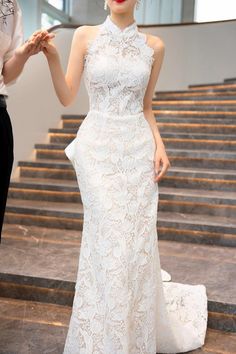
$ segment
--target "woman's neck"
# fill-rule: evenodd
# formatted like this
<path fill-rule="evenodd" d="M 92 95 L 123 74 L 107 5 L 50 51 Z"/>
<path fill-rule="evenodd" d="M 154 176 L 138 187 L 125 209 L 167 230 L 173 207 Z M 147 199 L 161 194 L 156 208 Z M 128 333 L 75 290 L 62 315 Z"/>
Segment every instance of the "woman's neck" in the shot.
<path fill-rule="evenodd" d="M 111 20 L 122 30 L 129 26 L 130 25 L 135 22 L 135 20 L 132 12 L 123 14 L 125 13 L 120 14 L 114 13 L 111 12 L 109 16 L 110 16 Z"/>

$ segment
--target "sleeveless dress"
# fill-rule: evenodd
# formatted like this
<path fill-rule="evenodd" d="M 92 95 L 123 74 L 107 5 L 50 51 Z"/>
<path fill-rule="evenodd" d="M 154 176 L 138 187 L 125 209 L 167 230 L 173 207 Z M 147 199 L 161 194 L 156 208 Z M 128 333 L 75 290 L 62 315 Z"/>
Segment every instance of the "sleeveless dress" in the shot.
<path fill-rule="evenodd" d="M 89 43 L 84 62 L 84 78 L 89 97 L 90 108 L 78 131 L 75 139 L 66 147 L 65 152 L 75 168 L 84 210 L 84 217 L 82 238 L 71 318 L 64 348 L 64 354 L 145 354 L 185 352 L 199 347 L 204 344 L 207 321 L 207 299 L 205 285 L 189 285 L 162 281 L 158 247 L 157 229 L 158 185 L 154 180 L 154 168 L 153 161 L 155 149 L 155 141 L 149 124 L 144 115 L 143 108 L 143 100 L 154 60 L 154 51 L 147 43 L 145 34 L 138 31 L 136 21 L 122 30 L 108 17 L 99 27 L 96 37 Z"/>

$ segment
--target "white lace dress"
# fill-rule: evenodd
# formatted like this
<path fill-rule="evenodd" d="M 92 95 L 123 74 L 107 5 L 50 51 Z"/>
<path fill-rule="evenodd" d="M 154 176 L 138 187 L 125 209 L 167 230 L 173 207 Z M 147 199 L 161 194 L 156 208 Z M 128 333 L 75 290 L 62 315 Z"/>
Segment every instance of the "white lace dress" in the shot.
<path fill-rule="evenodd" d="M 75 293 L 69 328 L 63 354 L 145 354 L 185 352 L 199 347 L 204 343 L 207 320 L 207 301 L 205 285 L 187 285 L 171 282 L 162 282 L 156 228 L 158 200 L 158 184 L 153 181 L 154 173 L 153 162 L 155 143 L 151 129 L 143 113 L 143 99 L 149 79 L 153 61 L 153 49 L 146 44 L 146 34 L 139 32 L 136 21 L 122 30 L 108 17 L 99 27 L 99 31 L 95 38 L 90 42 L 84 64 L 84 77 L 90 100 L 90 109 L 79 129 L 76 137 L 64 150 L 75 168 L 84 209 L 84 222 Z"/>

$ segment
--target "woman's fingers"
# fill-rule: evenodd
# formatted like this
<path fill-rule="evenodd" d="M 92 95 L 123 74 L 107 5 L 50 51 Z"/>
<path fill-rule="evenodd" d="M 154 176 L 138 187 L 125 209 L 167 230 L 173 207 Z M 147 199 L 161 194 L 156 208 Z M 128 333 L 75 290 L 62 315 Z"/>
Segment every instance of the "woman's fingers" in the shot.
<path fill-rule="evenodd" d="M 39 30 L 35 32 L 34 32 L 30 38 L 25 42 L 24 47 L 24 51 L 29 56 L 37 54 L 41 51 L 42 51 L 46 54 L 55 52 L 55 47 L 51 41 L 55 37 L 55 33 L 49 33 L 48 31 L 44 30 Z"/>
<path fill-rule="evenodd" d="M 154 165 L 155 173 L 158 174 L 160 166 L 160 160 L 159 159 L 155 159 L 154 161 Z"/>
<path fill-rule="evenodd" d="M 163 178 L 170 166 L 170 163 L 168 159 L 163 159 L 162 168 L 161 166 L 161 170 L 159 173 L 159 168 L 157 171 L 155 168 L 155 174 L 154 181 L 157 182 L 158 182 Z M 160 166 L 162 159 L 157 159 L 155 164 L 156 166 Z"/>
<path fill-rule="evenodd" d="M 167 171 L 170 166 L 169 163 L 167 163 L 167 162 L 163 164 L 161 171 L 156 178 L 156 181 L 159 182 L 165 175 Z"/>
<path fill-rule="evenodd" d="M 38 34 L 42 32 L 42 30 L 38 30 L 34 32 L 31 36 L 33 38 L 38 35 Z"/>
<path fill-rule="evenodd" d="M 44 47 L 46 42 L 47 43 L 55 37 L 55 34 L 53 33 L 49 33 L 46 31 L 43 31 L 35 33 L 34 37 L 30 39 L 27 43 L 27 51 L 32 55 L 36 54 L 43 50 L 43 46 L 42 44 L 44 41 Z"/>
<path fill-rule="evenodd" d="M 32 42 L 36 45 L 41 41 L 45 39 L 46 38 L 50 39 L 55 37 L 55 34 L 54 33 L 50 33 L 45 30 L 40 30 L 38 31 L 37 31 L 30 37 L 28 41 Z"/>
<path fill-rule="evenodd" d="M 54 39 L 56 35 L 53 33 L 49 33 L 46 38 L 46 40 L 50 40 Z"/>
<path fill-rule="evenodd" d="M 40 43 L 44 42 L 48 42 L 54 38 L 55 37 L 55 33 L 50 33 L 45 30 L 38 30 L 33 33 L 29 39 L 25 41 L 25 42 L 22 46 L 18 51 L 19 52 L 24 54 L 28 56 L 31 56 L 37 54 L 41 51 L 43 50 L 42 44 Z"/>
<path fill-rule="evenodd" d="M 42 42 L 47 42 L 51 40 L 55 37 L 55 34 L 43 33 L 45 34 L 40 34 L 36 36 L 35 37 L 32 42 L 33 42 L 36 48 L 40 47 Z"/>

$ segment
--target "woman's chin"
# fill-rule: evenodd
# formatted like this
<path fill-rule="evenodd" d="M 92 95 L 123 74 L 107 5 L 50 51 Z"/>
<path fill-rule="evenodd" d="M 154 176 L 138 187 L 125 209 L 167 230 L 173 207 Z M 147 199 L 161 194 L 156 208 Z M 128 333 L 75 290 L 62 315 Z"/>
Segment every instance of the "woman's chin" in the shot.
<path fill-rule="evenodd" d="M 111 10 L 115 12 L 120 13 L 127 11 L 129 7 L 128 5 L 128 1 L 126 0 L 125 0 L 121 2 L 114 0 L 112 0 L 111 6 Z"/>

